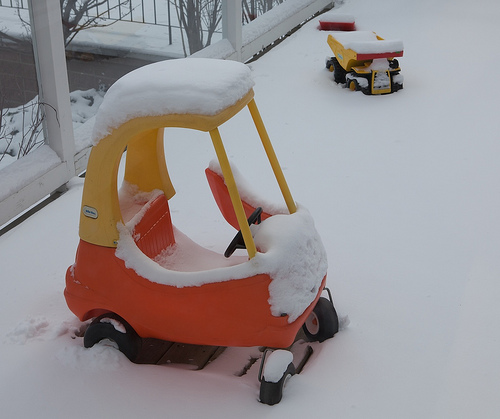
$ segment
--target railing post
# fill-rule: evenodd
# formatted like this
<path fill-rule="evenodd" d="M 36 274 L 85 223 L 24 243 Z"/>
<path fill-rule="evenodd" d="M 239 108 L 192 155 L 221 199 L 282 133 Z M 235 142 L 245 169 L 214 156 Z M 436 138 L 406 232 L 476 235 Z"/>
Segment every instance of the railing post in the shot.
<path fill-rule="evenodd" d="M 242 58 L 242 2 L 239 0 L 223 0 L 222 6 L 223 38 L 227 38 L 236 52 L 236 59 L 241 62 Z"/>
<path fill-rule="evenodd" d="M 39 88 L 39 98 L 44 107 L 45 119 L 45 141 L 66 165 L 68 174 L 67 180 L 61 180 L 61 186 L 75 174 L 74 158 L 75 149 L 71 110 L 69 95 L 69 86 L 65 55 L 65 49 L 62 30 L 61 8 L 59 0 L 29 0 L 31 27 Z"/>

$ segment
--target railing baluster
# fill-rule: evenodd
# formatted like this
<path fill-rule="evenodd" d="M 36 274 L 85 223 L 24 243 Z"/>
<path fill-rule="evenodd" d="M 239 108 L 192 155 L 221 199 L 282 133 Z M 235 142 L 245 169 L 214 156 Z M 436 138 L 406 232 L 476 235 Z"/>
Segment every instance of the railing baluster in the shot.
<path fill-rule="evenodd" d="M 100 1 L 96 1 L 95 6 L 86 11 L 85 15 L 91 17 L 97 17 L 100 15 L 112 20 L 125 20 L 138 23 L 147 23 L 162 26 L 172 27 L 171 18 L 171 0 L 163 0 L 167 5 L 167 18 L 162 21 L 162 17 L 159 13 L 159 5 L 157 0 L 112 0 L 114 1 L 106 0 L 104 6 Z M 249 22 L 287 0 L 241 0 L 243 5 L 243 22 Z M 0 0 L 0 7 L 6 7 L 23 9 L 27 10 L 28 6 L 25 0 L 7 0 Z M 135 6 L 140 7 L 139 17 Z M 125 4 L 127 4 L 128 8 L 124 8 Z M 170 41 L 171 43 L 171 36 L 169 33 Z M 107 8 L 104 11 L 103 7 Z"/>

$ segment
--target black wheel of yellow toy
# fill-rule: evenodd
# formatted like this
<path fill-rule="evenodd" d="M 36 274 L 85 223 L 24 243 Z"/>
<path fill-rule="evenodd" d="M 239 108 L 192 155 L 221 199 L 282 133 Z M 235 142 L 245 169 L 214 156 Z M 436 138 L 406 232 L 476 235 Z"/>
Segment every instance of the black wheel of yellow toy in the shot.
<path fill-rule="evenodd" d="M 346 77 L 347 71 L 343 68 L 335 57 L 333 57 L 331 61 L 333 68 L 334 77 L 334 81 L 339 84 L 347 82 L 346 81 Z"/>
<path fill-rule="evenodd" d="M 354 80 L 350 80 L 348 83 L 348 86 L 351 91 L 355 91 L 359 90 L 359 86 L 358 82 Z"/>

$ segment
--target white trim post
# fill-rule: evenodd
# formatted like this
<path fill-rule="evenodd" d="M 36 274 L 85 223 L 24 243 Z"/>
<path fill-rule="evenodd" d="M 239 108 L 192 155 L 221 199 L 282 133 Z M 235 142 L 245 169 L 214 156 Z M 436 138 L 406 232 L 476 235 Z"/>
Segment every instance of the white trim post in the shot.
<path fill-rule="evenodd" d="M 65 49 L 63 37 L 60 0 L 29 0 L 31 31 L 33 42 L 39 89 L 39 98 L 44 107 L 45 119 L 45 141 L 57 154 L 62 161 L 67 167 L 67 179 L 61 179 L 61 185 L 67 182 L 75 173 L 74 157 L 75 151 L 74 137 L 70 102 L 68 76 L 65 55 Z"/>
<path fill-rule="evenodd" d="M 229 40 L 236 53 L 236 60 L 241 61 L 242 59 L 242 2 L 233 0 L 223 0 L 222 7 L 223 37 Z"/>

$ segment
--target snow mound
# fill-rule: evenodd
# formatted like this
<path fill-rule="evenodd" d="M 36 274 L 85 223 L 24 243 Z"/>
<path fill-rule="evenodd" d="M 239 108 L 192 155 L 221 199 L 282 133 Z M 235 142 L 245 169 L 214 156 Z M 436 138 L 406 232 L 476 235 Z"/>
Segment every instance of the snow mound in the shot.
<path fill-rule="evenodd" d="M 389 53 L 403 50 L 403 42 L 399 40 L 379 40 L 374 32 L 368 31 L 353 31 L 351 32 L 335 32 L 334 37 L 338 41 L 347 49 L 351 49 L 359 54 L 376 54 Z"/>
<path fill-rule="evenodd" d="M 328 12 L 321 15 L 320 22 L 328 22 L 349 23 L 353 23 L 355 22 L 355 18 L 353 15 L 349 14 L 345 14 L 334 12 Z"/>
<path fill-rule="evenodd" d="M 111 86 L 106 94 L 97 114 L 93 134 L 93 141 L 95 145 L 113 130 L 129 120 L 138 117 L 181 114 L 214 115 L 234 104 L 249 92 L 254 85 L 250 68 L 246 65 L 240 62 L 203 58 L 188 58 L 158 62 L 148 65 L 135 70 L 124 76 Z"/>
<path fill-rule="evenodd" d="M 8 342 L 14 344 L 24 344 L 32 340 L 38 340 L 44 335 L 48 328 L 49 324 L 48 320 L 43 317 L 37 317 L 25 320 L 18 324 L 12 331 L 8 333 L 6 337 Z"/>
<path fill-rule="evenodd" d="M 2 181 L 0 184 L 0 201 L 20 190 L 34 180 L 39 178 L 62 162 L 57 154 L 47 145 L 42 145 L 25 156 L 21 159 L 14 161 L 13 163 L 2 169 Z"/>

